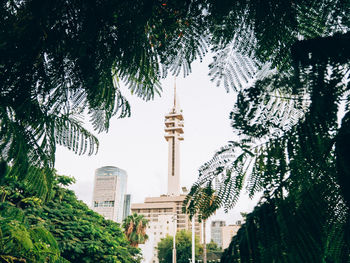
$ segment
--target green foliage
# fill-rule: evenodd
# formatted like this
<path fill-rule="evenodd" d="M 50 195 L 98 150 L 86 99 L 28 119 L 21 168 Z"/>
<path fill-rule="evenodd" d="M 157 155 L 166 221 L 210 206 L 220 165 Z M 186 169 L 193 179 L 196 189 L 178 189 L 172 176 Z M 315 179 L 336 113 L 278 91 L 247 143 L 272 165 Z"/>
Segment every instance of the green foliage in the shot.
<path fill-rule="evenodd" d="M 225 62 L 226 56 L 218 56 L 211 67 L 214 72 L 221 72 L 214 79 L 223 79 L 225 87 L 229 86 L 238 91 L 237 102 L 230 116 L 235 134 L 241 135 L 239 140 L 230 142 L 216 153 L 214 157 L 200 168 L 198 181 L 192 188 L 191 196 L 200 198 L 201 189 L 211 184 L 216 191 L 218 205 L 230 210 L 235 204 L 245 184 L 250 197 L 262 192 L 263 196 L 258 207 L 248 215 L 246 223 L 223 256 L 225 262 L 349 262 L 350 236 L 349 213 L 350 203 L 349 194 L 350 164 L 349 153 L 349 72 L 350 66 L 349 39 L 350 30 L 349 16 L 350 6 L 348 1 L 293 1 L 244 1 L 222 4 L 222 8 L 212 0 L 208 13 L 214 22 L 212 30 L 218 53 L 231 45 L 243 56 L 247 56 L 256 64 L 256 70 L 243 63 Z M 237 80 L 238 75 L 242 80 L 240 84 Z"/>
<path fill-rule="evenodd" d="M 36 0 L 22 1 L 8 1 L 0 4 L 0 178 L 3 171 L 1 162 L 12 163 L 11 175 L 24 180 L 29 184 L 23 188 L 35 190 L 39 196 L 47 199 L 51 196 L 64 201 L 66 190 L 51 191 L 54 180 L 54 155 L 57 143 L 80 154 L 93 154 L 98 148 L 97 138 L 84 127 L 82 116 L 87 113 L 96 132 L 107 131 L 112 116 L 129 116 L 129 105 L 121 93 L 120 84 L 125 83 L 131 92 L 147 100 L 161 91 L 159 80 L 170 72 L 177 74 L 182 70 L 186 76 L 191 70 L 191 61 L 202 57 L 210 47 L 215 54 L 215 58 L 209 69 L 214 82 L 238 92 L 237 102 L 230 117 L 235 133 L 240 135 L 240 140 L 230 142 L 209 161 L 200 168 L 200 178 L 190 193 L 194 197 L 204 189 L 216 189 L 215 207 L 233 208 L 246 181 L 250 196 L 263 191 L 262 208 L 255 216 L 262 222 L 269 210 L 263 205 L 272 204 L 279 220 L 276 231 L 271 233 L 271 240 L 277 240 L 280 232 L 284 243 L 298 259 L 340 262 L 349 260 L 350 155 L 349 118 L 349 66 L 350 6 L 348 0 L 244 1 L 174 1 L 51 1 L 44 3 Z M 240 260 L 269 261 L 277 252 L 270 253 L 265 241 L 249 243 L 251 239 L 268 226 L 250 224 L 241 242 L 252 244 L 245 257 L 242 249 Z M 303 231 L 294 231 L 296 237 L 289 237 L 286 230 L 294 227 L 288 218 L 280 216 L 283 211 L 294 211 L 291 218 L 300 218 Z M 27 199 L 25 204 L 19 197 L 19 205 L 36 204 L 35 200 Z M 344 235 L 334 235 L 340 229 L 344 229 Z M 306 209 L 314 212 L 305 217 Z M 284 250 L 283 243 L 276 250 Z M 304 231 L 305 239 L 298 235 Z M 315 198 L 316 192 L 323 198 Z M 58 220 L 63 220 L 58 212 Z"/>
<path fill-rule="evenodd" d="M 343 206 L 328 208 L 329 204 L 320 191 L 323 187 L 319 186 L 300 196 L 298 207 L 292 197 L 288 197 L 284 200 L 273 200 L 264 202 L 256 207 L 253 212 L 248 214 L 245 223 L 233 238 L 231 244 L 224 252 L 222 258 L 222 262 L 330 262 L 348 262 L 348 249 L 343 245 L 347 226 L 343 224 L 347 219 L 346 211 Z M 325 212 L 325 208 L 332 209 L 333 216 L 337 221 L 329 223 L 329 215 Z M 333 202 L 339 201 L 334 198 Z M 307 249 L 307 251 L 301 249 Z"/>
<path fill-rule="evenodd" d="M 145 217 L 144 219 L 144 215 L 139 215 L 135 213 L 134 213 L 123 220 L 123 226 L 124 232 L 131 246 L 136 247 L 140 244 L 144 244 L 148 239 L 148 235 L 146 233 L 147 226 L 149 221 Z"/>
<path fill-rule="evenodd" d="M 186 1 L 180 4 L 176 1 L 122 1 L 52 1 L 45 3 L 35 0 L 23 1 L 1 1 L 0 8 L 0 154 L 1 159 L 12 165 L 14 175 L 35 185 L 42 184 L 49 188 L 53 178 L 54 156 L 57 145 L 62 145 L 78 154 L 95 154 L 98 149 L 98 142 L 96 137 L 84 127 L 84 122 L 90 122 L 95 132 L 107 132 L 112 116 L 125 117 L 130 116 L 130 106 L 121 92 L 121 86 L 126 85 L 132 93 L 146 100 L 152 99 L 161 92 L 160 79 L 170 71 L 177 75 L 182 69 L 186 76 L 191 70 L 191 62 L 198 57 L 203 57 L 208 48 L 208 39 L 202 15 L 204 7 L 196 4 L 192 6 Z M 40 178 L 44 173 L 31 170 L 32 165 L 45 171 L 45 178 Z"/>
<path fill-rule="evenodd" d="M 187 263 L 192 256 L 192 235 L 190 231 L 182 230 L 176 233 L 175 246 L 176 244 L 176 257 L 178 263 Z M 168 235 L 159 242 L 157 246 L 158 254 L 158 258 L 160 263 L 165 263 L 172 262 L 173 237 Z M 198 237 L 196 235 L 195 240 L 195 259 L 197 260 L 202 252 L 202 247 L 199 243 Z"/>
<path fill-rule="evenodd" d="M 35 248 L 32 258 L 28 257 L 28 262 L 45 262 L 50 257 L 58 260 L 70 262 L 140 262 L 139 250 L 130 246 L 118 224 L 110 220 L 106 220 L 101 216 L 89 209 L 82 201 L 78 201 L 75 195 L 72 191 L 62 187 L 64 185 L 68 185 L 74 181 L 74 178 L 63 176 L 55 176 L 51 199 L 44 203 L 33 195 L 21 182 L 17 182 L 8 177 L 4 179 L 4 184 L 1 186 L 2 194 L 6 193 L 2 206 L 11 208 L 14 212 L 5 211 L 0 215 L 5 219 L 1 223 L 6 228 L 11 227 L 13 232 L 9 232 L 0 231 L 6 234 L 1 237 L 2 244 L 15 248 L 12 250 L 8 250 L 5 246 L 3 251 L 9 251 L 6 255 L 17 258 L 22 258 Z M 19 223 L 13 224 L 15 214 Z M 34 258 L 35 254 L 40 254 L 40 258 Z M 5 242 L 10 238 L 13 242 Z M 54 254 L 51 250 L 56 249 Z M 61 259 L 57 259 L 60 254 Z"/>
<path fill-rule="evenodd" d="M 210 182 L 203 188 L 198 188 L 197 184 L 192 186 L 190 191 L 186 197 L 183 203 L 183 207 L 182 208 L 184 213 L 188 213 L 191 219 L 197 213 L 199 221 L 208 219 L 219 207 L 219 200 L 218 200 L 214 190 Z"/>
<path fill-rule="evenodd" d="M 14 194 L 12 187 L 7 185 L 6 190 L 3 185 L 0 190 L 3 199 L 0 205 L 0 256 L 1 262 L 64 262 L 64 259 L 60 257 L 60 251 L 57 242 L 52 234 L 44 227 L 40 224 L 30 224 L 30 221 L 27 219 L 24 211 L 18 207 L 16 207 L 14 203 L 8 201 L 4 201 L 5 197 L 5 193 L 9 199 L 18 200 L 21 195 L 20 193 Z M 34 205 L 38 205 L 40 199 L 29 197 L 21 200 L 22 206 Z M 18 201 L 17 206 L 21 205 Z"/>
<path fill-rule="evenodd" d="M 172 262 L 172 257 L 173 241 L 173 237 L 169 236 L 164 237 L 166 238 L 161 239 L 161 241 L 157 244 L 158 258 L 159 262 L 162 263 L 168 262 Z"/>
<path fill-rule="evenodd" d="M 214 242 L 211 239 L 211 242 L 207 244 L 206 243 L 207 255 L 207 260 L 210 262 L 219 261 L 221 258 L 223 253 L 221 247 L 217 247 L 219 246 Z"/>
<path fill-rule="evenodd" d="M 183 202 L 183 209 L 184 213 L 188 213 L 191 218 L 197 214 L 198 216 L 198 220 L 203 222 L 203 229 L 206 229 L 206 222 L 209 217 L 219 208 L 219 204 L 217 196 L 211 186 L 210 182 L 203 188 L 198 188 L 198 185 L 192 186 L 190 191 Z M 206 263 L 207 261 L 206 235 L 205 231 L 203 234 L 203 262 Z"/>
<path fill-rule="evenodd" d="M 198 216 L 198 220 L 203 222 L 203 229 L 206 229 L 206 221 L 219 207 L 220 202 L 219 202 L 214 190 L 211 186 L 210 182 L 203 188 L 198 189 L 198 185 L 192 186 L 190 191 L 183 202 L 183 209 L 184 213 L 188 213 L 191 218 L 197 214 Z M 203 234 L 203 262 L 206 263 L 207 261 L 206 235 L 205 231 Z"/>
<path fill-rule="evenodd" d="M 209 252 L 221 251 L 221 249 L 215 242 L 211 240 L 211 242 L 207 244 L 208 253 Z"/>

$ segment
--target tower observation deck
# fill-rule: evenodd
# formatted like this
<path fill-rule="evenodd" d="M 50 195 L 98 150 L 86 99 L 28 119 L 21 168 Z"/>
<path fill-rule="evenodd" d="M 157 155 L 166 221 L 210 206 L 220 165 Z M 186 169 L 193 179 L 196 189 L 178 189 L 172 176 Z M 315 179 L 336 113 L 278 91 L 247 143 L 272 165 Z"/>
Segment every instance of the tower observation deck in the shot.
<path fill-rule="evenodd" d="M 183 136 L 184 132 L 183 130 L 184 124 L 184 120 L 182 112 L 179 108 L 178 101 L 176 94 L 176 83 L 174 86 L 174 104 L 172 109 L 165 117 L 165 138 L 168 143 L 168 190 L 167 194 L 176 196 L 180 195 L 180 141 L 184 140 Z"/>

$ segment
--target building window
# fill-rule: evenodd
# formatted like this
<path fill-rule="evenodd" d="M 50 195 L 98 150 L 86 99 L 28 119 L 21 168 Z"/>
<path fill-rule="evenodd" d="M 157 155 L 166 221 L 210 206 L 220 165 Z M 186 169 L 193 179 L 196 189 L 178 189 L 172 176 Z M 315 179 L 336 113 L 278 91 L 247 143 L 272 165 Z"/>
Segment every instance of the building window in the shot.
<path fill-rule="evenodd" d="M 95 201 L 94 203 L 94 207 L 113 207 L 114 205 L 114 201 L 103 201 L 99 202 Z"/>

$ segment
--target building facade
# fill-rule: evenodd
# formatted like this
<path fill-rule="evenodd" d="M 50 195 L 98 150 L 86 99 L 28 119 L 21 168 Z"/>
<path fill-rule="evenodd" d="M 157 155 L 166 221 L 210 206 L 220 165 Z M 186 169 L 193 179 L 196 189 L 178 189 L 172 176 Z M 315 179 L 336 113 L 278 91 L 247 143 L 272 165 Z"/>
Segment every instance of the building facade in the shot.
<path fill-rule="evenodd" d="M 105 218 L 121 223 L 123 219 L 125 213 L 124 209 L 125 203 L 125 196 L 127 184 L 127 175 L 126 171 L 117 167 L 111 166 L 105 166 L 100 168 L 96 169 L 95 174 L 94 186 L 93 199 L 93 205 L 92 203 L 93 210 L 104 216 Z"/>
<path fill-rule="evenodd" d="M 222 227 L 226 226 L 226 222 L 221 220 L 216 220 L 211 222 L 211 240 L 217 244 L 218 246 L 222 248 L 223 246 L 223 236 Z"/>
<path fill-rule="evenodd" d="M 131 207 L 131 196 L 130 194 L 126 194 L 124 197 L 124 201 L 123 214 L 123 219 L 124 219 L 128 216 L 130 215 Z"/>
<path fill-rule="evenodd" d="M 232 237 L 236 235 L 241 226 L 241 221 L 237 221 L 236 224 L 225 226 L 222 227 L 222 249 L 226 249 L 230 244 L 232 239 Z"/>
<path fill-rule="evenodd" d="M 158 197 L 146 197 L 144 203 L 132 204 L 132 213 L 143 214 L 149 221 L 148 227 L 146 233 L 149 237 L 149 242 L 153 244 L 153 248 L 157 246 L 158 242 L 167 235 L 174 236 L 175 231 L 186 230 L 191 231 L 192 227 L 191 221 L 188 216 L 182 212 L 182 204 L 186 196 L 186 195 L 171 196 L 167 195 L 165 195 Z M 201 238 L 201 226 L 196 217 L 195 224 L 195 234 Z M 152 257 L 148 262 L 154 263 L 158 263 L 157 250 L 153 249 Z"/>

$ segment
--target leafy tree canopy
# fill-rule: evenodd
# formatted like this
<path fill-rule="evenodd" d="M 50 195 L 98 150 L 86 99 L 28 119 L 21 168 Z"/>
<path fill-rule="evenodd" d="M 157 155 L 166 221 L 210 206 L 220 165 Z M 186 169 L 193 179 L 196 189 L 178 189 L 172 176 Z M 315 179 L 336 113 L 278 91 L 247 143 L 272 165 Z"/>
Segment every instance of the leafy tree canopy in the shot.
<path fill-rule="evenodd" d="M 207 259 L 209 262 L 213 262 L 215 261 L 220 262 L 220 260 L 222 256 L 222 251 L 221 247 L 218 246 L 215 242 L 211 240 L 211 242 L 206 245 L 207 253 Z"/>
<path fill-rule="evenodd" d="M 216 84 L 239 91 L 236 107 L 231 117 L 237 132 L 249 136 L 245 140 L 262 139 L 266 135 L 297 132 L 291 129 L 298 121 L 309 115 L 309 110 L 327 121 L 326 127 L 333 131 L 338 110 L 338 104 L 346 94 L 347 86 L 339 83 L 346 83 L 349 57 L 349 4 L 347 0 L 295 1 L 220 1 L 208 0 L 179 2 L 174 0 L 164 1 L 51 1 L 47 4 L 37 0 L 22 1 L 3 1 L 0 7 L 0 43 L 0 119 L 1 123 L 0 138 L 1 158 L 14 164 L 13 172 L 23 176 L 27 175 L 29 164 L 44 168 L 48 177 L 54 164 L 54 155 L 57 144 L 63 145 L 79 154 L 95 152 L 98 146 L 97 140 L 83 125 L 82 114 L 87 112 L 95 130 L 100 132 L 108 129 L 112 115 L 129 116 L 129 106 L 121 92 L 120 83 L 126 83 L 132 93 L 148 99 L 160 92 L 159 79 L 166 76 L 168 70 L 177 75 L 182 69 L 185 75 L 190 72 L 192 60 L 202 57 L 210 47 L 215 55 L 209 73 Z M 340 181 L 346 180 L 344 174 L 348 169 L 345 160 L 341 160 L 343 151 L 341 147 L 336 151 L 340 157 L 337 163 Z M 345 145 L 347 118 L 337 140 L 339 145 Z M 232 142 L 222 153 L 229 157 L 231 149 L 243 148 Z M 252 190 L 261 189 L 261 182 L 251 183 Z M 247 148 L 240 160 L 251 154 Z M 241 180 L 234 183 L 239 189 Z M 325 113 L 318 109 L 329 108 Z M 240 169 L 239 160 L 235 169 Z M 344 189 L 343 194 L 350 193 Z"/>
<path fill-rule="evenodd" d="M 56 144 L 62 145 L 78 154 L 92 154 L 98 150 L 98 139 L 84 127 L 84 116 L 88 115 L 94 130 L 100 132 L 108 130 L 110 118 L 114 116 L 125 117 L 130 115 L 130 106 L 123 96 L 120 86 L 124 82 L 131 92 L 147 100 L 152 98 L 161 91 L 159 81 L 171 69 L 176 75 L 182 67 L 188 73 L 190 63 L 198 56 L 202 56 L 206 51 L 200 18 L 201 10 L 197 8 L 191 10 L 191 16 L 188 15 L 190 1 L 179 2 L 145 1 L 53 1 L 44 3 L 38 0 L 18 1 L 1 1 L 0 9 L 0 157 L 13 165 L 12 173 L 24 177 L 29 174 L 28 181 L 39 174 L 29 168 L 33 165 L 45 169 L 48 178 L 52 172 L 54 165 Z M 185 31 L 192 33 L 183 37 Z M 183 48 L 192 45 L 190 49 Z"/>
<path fill-rule="evenodd" d="M 188 263 L 192 256 L 192 235 L 190 231 L 182 230 L 176 233 L 176 241 L 175 239 L 176 247 L 176 258 L 178 263 Z M 168 235 L 159 242 L 157 246 L 158 254 L 158 258 L 160 263 L 165 263 L 172 262 L 173 237 Z M 197 235 L 195 238 L 195 259 L 198 259 L 202 252 L 202 246 L 199 242 Z"/>
<path fill-rule="evenodd" d="M 1 202 L 0 207 L 0 262 L 67 262 L 60 255 L 58 244 L 54 237 L 46 228 L 39 225 L 31 225 L 25 217 L 23 211 L 6 202 Z M 34 199 L 28 198 L 22 202 L 31 203 L 37 201 Z M 2 188 L 1 193 L 4 197 L 4 192 Z"/>
<path fill-rule="evenodd" d="M 0 158 L 13 164 L 12 173 L 26 177 L 31 182 L 37 180 L 43 193 L 49 192 L 56 145 L 60 143 L 79 154 L 96 152 L 98 141 L 82 124 L 81 114 L 87 112 L 96 132 L 108 130 L 110 118 L 114 115 L 122 117 L 129 115 L 129 106 L 121 94 L 120 83 L 126 83 L 131 92 L 148 100 L 160 90 L 159 80 L 170 71 L 177 75 L 181 69 L 187 75 L 193 59 L 204 56 L 210 46 L 215 56 L 209 71 L 213 82 L 238 92 L 236 104 L 230 116 L 235 133 L 241 135 L 240 140 L 230 142 L 200 169 L 200 177 L 196 187 L 200 190 L 216 178 L 217 203 L 229 209 L 234 205 L 246 180 L 250 196 L 262 191 L 265 195 L 261 202 L 273 207 L 272 212 L 295 211 L 293 217 L 302 219 L 301 225 L 309 238 L 307 242 L 295 242 L 302 239 L 303 231 L 284 232 L 291 223 L 286 217 L 276 216 L 280 223 L 278 230 L 286 245 L 293 247 L 297 257 L 304 253 L 305 263 L 311 260 L 340 262 L 348 260 L 350 228 L 349 212 L 350 202 L 350 159 L 349 66 L 350 6 L 348 0 L 245 1 L 215 0 L 189 1 L 51 1 L 43 3 L 37 0 L 19 1 L 2 1 L 0 8 Z M 249 242 L 253 254 L 269 249 Z M 303 216 L 308 207 L 319 209 L 310 215 L 318 216 Z M 333 236 L 341 228 L 346 235 Z M 30 169 L 32 164 L 41 169 Z M 257 217 L 264 219 L 264 212 Z"/>
<path fill-rule="evenodd" d="M 210 251 L 216 252 L 214 251 L 221 251 L 221 248 L 216 244 L 218 243 L 216 243 L 212 240 L 211 239 L 210 243 L 207 244 L 208 253 Z"/>
<path fill-rule="evenodd" d="M 225 1 L 218 4 L 214 1 L 208 2 L 208 20 L 212 22 L 210 30 L 216 53 L 210 72 L 215 82 L 238 91 L 237 100 L 230 117 L 234 133 L 240 136 L 239 140 L 231 141 L 216 153 L 213 158 L 199 169 L 199 179 L 190 192 L 191 198 L 200 200 L 201 189 L 215 185 L 218 205 L 228 209 L 233 208 L 245 184 L 250 197 L 262 192 L 263 197 L 254 212 L 247 215 L 247 221 L 240 234 L 233 242 L 227 253 L 237 256 L 231 262 L 349 262 L 350 237 L 350 173 L 349 100 L 350 40 L 349 1 L 301 1 Z"/>
<path fill-rule="evenodd" d="M 140 258 L 139 249 L 131 247 L 125 236 L 117 223 L 107 220 L 87 207 L 82 201 L 78 201 L 74 193 L 64 187 L 74 182 L 73 178 L 65 176 L 55 176 L 54 186 L 51 195 L 51 199 L 45 203 L 34 195 L 24 184 L 9 177 L 3 179 L 0 186 L 2 202 L 0 211 L 2 219 L 1 223 L 2 231 L 1 241 L 2 246 L 0 254 L 15 258 L 25 259 L 29 262 L 45 262 L 49 258 L 54 262 L 96 262 L 139 262 Z M 13 227 L 14 221 L 17 228 L 7 232 L 2 230 Z M 35 231 L 39 232 L 44 238 L 38 239 Z M 9 238 L 12 242 L 6 242 Z M 30 234 L 22 234 L 27 232 Z"/>

